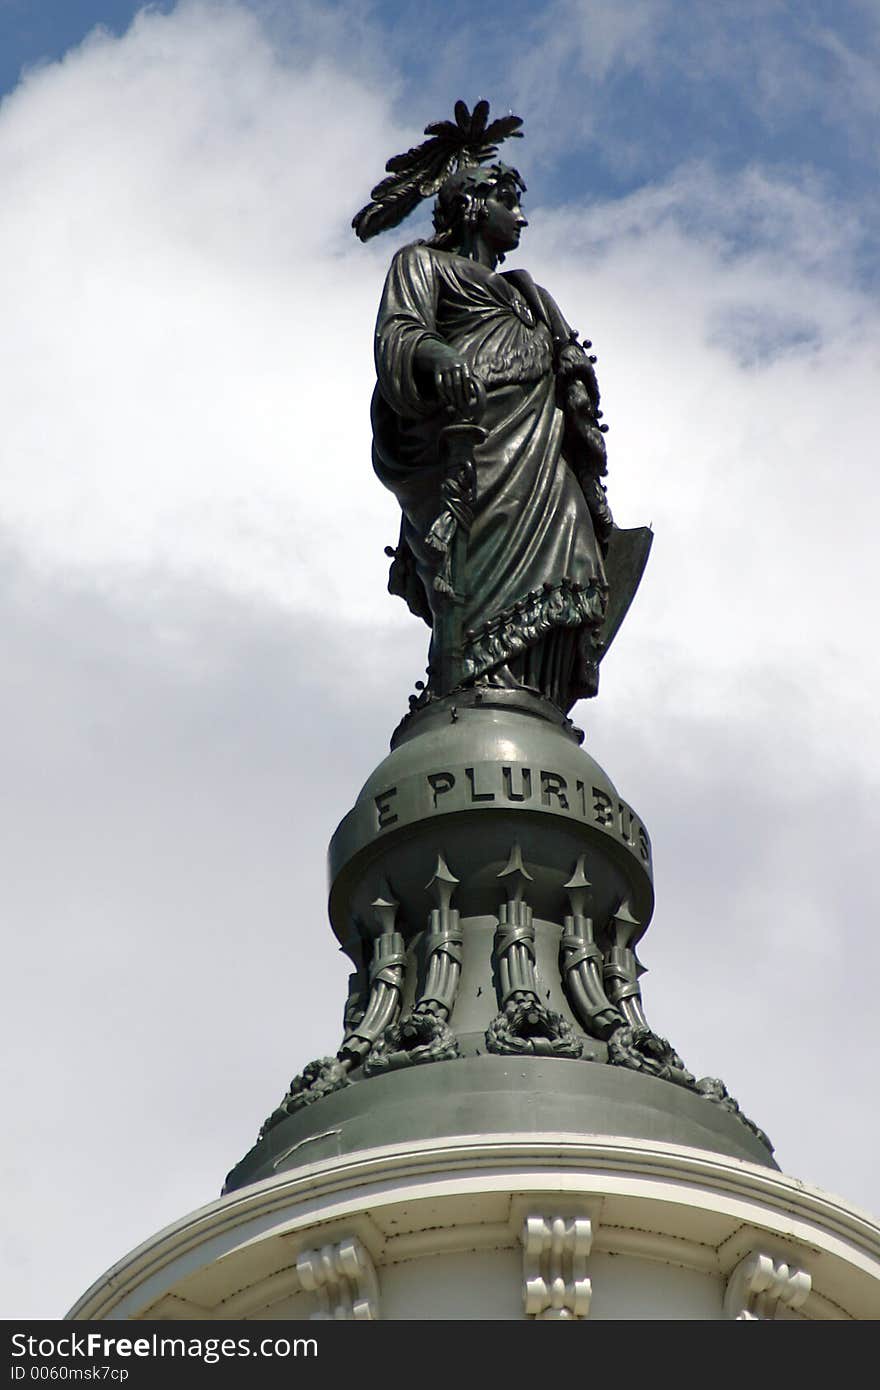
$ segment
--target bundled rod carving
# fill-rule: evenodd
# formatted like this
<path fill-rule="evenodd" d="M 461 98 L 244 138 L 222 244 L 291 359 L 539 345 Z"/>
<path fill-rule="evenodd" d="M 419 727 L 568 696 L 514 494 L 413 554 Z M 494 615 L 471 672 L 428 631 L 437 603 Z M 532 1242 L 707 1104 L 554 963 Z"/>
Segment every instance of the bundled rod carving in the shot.
<path fill-rule="evenodd" d="M 611 918 L 606 929 L 611 942 L 605 953 L 604 972 L 605 987 L 609 999 L 619 1010 L 628 1024 L 634 1028 L 648 1028 L 648 1023 L 644 1013 L 638 977 L 645 972 L 635 954 L 632 942 L 637 938 L 641 924 L 633 917 L 628 903 L 623 901 Z"/>
<path fill-rule="evenodd" d="M 427 966 L 424 990 L 415 1008 L 415 1013 L 431 1013 L 448 1020 L 452 1013 L 457 993 L 462 964 L 462 934 L 459 911 L 451 906 L 452 898 L 459 881 L 450 871 L 441 852 L 433 876 L 426 886 L 435 896 L 437 905 L 431 909 L 424 944 Z"/>
<path fill-rule="evenodd" d="M 263 1125 L 260 1137 L 288 1116 L 351 1083 L 351 1074 L 361 1067 L 365 1077 L 426 1062 L 451 1060 L 461 1056 L 461 1045 L 450 1024 L 462 977 L 463 929 L 459 911 L 451 905 L 459 882 L 438 850 L 434 872 L 426 887 L 434 900 L 422 938 L 423 981 L 414 1007 L 405 1018 L 400 1015 L 407 958 L 403 933 L 395 928 L 398 906 L 388 890 L 372 904 L 376 924 L 369 969 L 355 977 L 346 1008 L 344 1040 L 336 1056 L 314 1060 L 293 1081 L 280 1106 Z M 638 977 L 644 972 L 634 950 L 642 928 L 627 900 L 621 901 L 607 923 L 599 927 L 592 913 L 592 886 L 586 872 L 586 855 L 581 855 L 564 887 L 570 910 L 564 917 L 558 964 L 572 1013 L 586 1035 L 606 1042 L 608 1063 L 679 1085 L 733 1115 L 772 1152 L 770 1140 L 743 1112 L 722 1081 L 711 1077 L 695 1078 L 667 1040 L 654 1033 L 645 1016 Z M 506 899 L 500 903 L 493 947 L 500 1009 L 485 1031 L 485 1045 L 490 1054 L 583 1057 L 584 1044 L 564 1017 L 541 1002 L 536 960 L 536 933 L 531 904 L 525 898 L 534 879 L 524 863 L 520 844 L 515 841 L 499 877 Z"/>
<path fill-rule="evenodd" d="M 391 1024 L 395 1022 L 400 1010 L 406 956 L 403 936 L 394 929 L 398 903 L 388 898 L 377 898 L 372 905 L 380 930 L 374 941 L 369 974 L 370 993 L 365 1011 L 346 1036 L 338 1055 L 341 1061 L 349 1061 L 352 1066 L 362 1062 L 374 1044 Z"/>
<path fill-rule="evenodd" d="M 592 886 L 585 875 L 583 854 L 578 860 L 572 876 L 564 886 L 567 892 L 571 911 L 565 918 L 560 953 L 563 981 L 574 1012 L 587 1033 L 605 1039 L 623 1023 L 623 1015 L 608 999 L 603 986 L 603 952 L 595 942 L 593 917 L 586 913 Z"/>
<path fill-rule="evenodd" d="M 501 1010 L 486 1029 L 486 1044 L 489 1051 L 504 1054 L 528 1054 L 577 1058 L 582 1055 L 583 1046 L 563 1017 L 540 1003 L 535 963 L 535 932 L 531 907 L 524 900 L 525 885 L 534 880 L 523 863 L 520 845 L 514 842 L 507 864 L 497 877 L 503 881 L 507 894 L 507 901 L 499 906 L 499 925 L 494 936 Z"/>
<path fill-rule="evenodd" d="M 279 1106 L 264 1123 L 258 1136 L 261 1140 L 274 1126 L 299 1110 L 350 1084 L 349 1073 L 363 1062 L 377 1042 L 399 1015 L 406 957 L 403 935 L 394 929 L 398 904 L 389 897 L 376 899 L 372 905 L 380 929 L 374 940 L 369 975 L 369 992 L 365 1008 L 359 1008 L 357 992 L 351 996 L 346 1011 L 346 1030 L 343 1042 L 335 1057 L 327 1057 L 310 1062 L 291 1082 L 289 1089 Z"/>
<path fill-rule="evenodd" d="M 434 874 L 425 888 L 434 895 L 437 905 L 430 913 L 425 940 L 427 967 L 424 989 L 412 1013 L 401 1021 L 392 1021 L 373 1045 L 364 1063 L 364 1074 L 369 1075 L 430 1061 L 449 1060 L 460 1055 L 459 1044 L 447 1024 L 455 1002 L 462 965 L 462 937 L 459 912 L 450 905 L 458 881 L 439 852 Z"/>
<path fill-rule="evenodd" d="M 499 923 L 495 939 L 502 1008 L 510 1001 L 516 1002 L 526 996 L 537 998 L 534 946 L 535 936 L 531 906 L 524 900 L 525 885 L 534 880 L 523 863 L 519 843 L 514 843 L 507 865 L 499 874 L 507 893 L 507 901 L 499 906 Z"/>

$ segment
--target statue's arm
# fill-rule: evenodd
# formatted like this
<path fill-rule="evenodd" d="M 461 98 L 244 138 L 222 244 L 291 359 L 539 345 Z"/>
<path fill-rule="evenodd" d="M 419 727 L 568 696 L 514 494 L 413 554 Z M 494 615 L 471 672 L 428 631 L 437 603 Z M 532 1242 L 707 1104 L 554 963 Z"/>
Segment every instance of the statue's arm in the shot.
<path fill-rule="evenodd" d="M 401 249 L 394 257 L 387 275 L 378 313 L 375 336 L 375 363 L 378 383 L 383 396 L 398 414 L 413 416 L 429 413 L 436 409 L 436 403 L 426 397 L 418 359 L 423 345 L 440 341 L 436 326 L 438 289 L 436 269 L 430 256 L 423 247 L 412 246 Z"/>
<path fill-rule="evenodd" d="M 559 402 L 564 414 L 566 427 L 565 454 L 578 478 L 592 517 L 597 538 L 603 551 L 607 548 L 613 522 L 604 487 L 600 480 L 607 472 L 607 458 L 603 430 L 600 424 L 600 391 L 592 357 L 588 352 L 589 344 L 581 344 L 549 293 L 539 286 L 538 291 L 553 338 Z"/>
<path fill-rule="evenodd" d="M 377 321 L 375 355 L 378 382 L 383 395 L 398 414 L 414 416 L 433 413 L 441 403 L 465 411 L 476 395 L 473 379 L 465 362 L 445 340 L 437 327 L 437 310 L 440 288 L 436 261 L 427 246 L 416 245 L 403 248 L 395 257 L 387 277 Z"/>
<path fill-rule="evenodd" d="M 577 334 L 564 318 L 555 301 L 545 289 L 535 286 L 550 329 L 554 346 L 554 360 L 559 390 L 559 401 L 565 413 L 569 432 L 580 438 L 588 457 L 583 460 L 583 465 L 602 475 L 607 471 L 603 431 L 599 428 L 600 412 L 600 391 L 592 357 L 587 350 L 592 344 L 581 344 Z"/>
<path fill-rule="evenodd" d="M 552 296 L 542 287 L 536 287 L 553 337 L 555 366 L 561 386 L 573 381 L 583 382 L 594 414 L 599 410 L 600 391 L 592 359 L 587 350 L 590 345 L 581 344 L 577 332 L 570 327 Z"/>

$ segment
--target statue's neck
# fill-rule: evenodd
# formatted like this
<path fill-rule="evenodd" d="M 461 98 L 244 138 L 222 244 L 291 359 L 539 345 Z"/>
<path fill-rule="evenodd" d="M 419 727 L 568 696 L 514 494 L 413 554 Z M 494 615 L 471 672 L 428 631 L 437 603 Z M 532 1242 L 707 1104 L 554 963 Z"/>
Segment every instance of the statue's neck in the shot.
<path fill-rule="evenodd" d="M 495 270 L 499 262 L 499 258 L 497 254 L 479 233 L 466 233 L 463 239 L 461 253 L 466 257 L 482 265 L 491 270 Z"/>

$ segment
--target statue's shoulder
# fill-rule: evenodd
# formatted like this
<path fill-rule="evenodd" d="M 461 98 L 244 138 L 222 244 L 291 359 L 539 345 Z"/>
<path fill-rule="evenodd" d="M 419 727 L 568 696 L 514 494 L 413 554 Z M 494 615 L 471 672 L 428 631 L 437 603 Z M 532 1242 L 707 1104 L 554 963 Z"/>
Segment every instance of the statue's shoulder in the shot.
<path fill-rule="evenodd" d="M 554 339 L 561 344 L 570 342 L 572 331 L 554 298 L 546 288 L 536 283 L 530 274 L 526 270 L 518 269 L 503 273 L 505 278 L 521 292 L 537 317 L 545 322 L 549 328 Z"/>
<path fill-rule="evenodd" d="M 557 308 L 555 299 L 544 286 L 536 282 L 528 270 L 521 268 L 502 272 L 502 276 L 511 283 L 523 293 L 539 300 L 542 305 Z"/>
<path fill-rule="evenodd" d="M 403 267 L 410 267 L 433 271 L 443 253 L 422 240 L 405 245 L 397 250 L 392 258 L 391 264 Z"/>
<path fill-rule="evenodd" d="M 388 273 L 386 284 L 402 293 L 410 293 L 434 297 L 441 292 L 444 285 L 448 287 L 459 284 L 463 266 L 466 274 L 470 263 L 459 256 L 437 248 L 423 241 L 412 243 L 400 248 L 392 258 Z"/>
<path fill-rule="evenodd" d="M 425 289 L 435 282 L 437 274 L 437 252 L 423 242 L 414 242 L 399 248 L 392 256 L 387 276 L 387 283 L 392 286 L 408 287 Z"/>

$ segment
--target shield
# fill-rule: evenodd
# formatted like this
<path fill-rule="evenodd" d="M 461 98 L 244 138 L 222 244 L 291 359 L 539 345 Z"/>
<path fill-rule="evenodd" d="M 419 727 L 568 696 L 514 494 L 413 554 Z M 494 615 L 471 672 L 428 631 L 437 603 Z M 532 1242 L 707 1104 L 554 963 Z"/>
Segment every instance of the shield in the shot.
<path fill-rule="evenodd" d="M 615 525 L 612 529 L 605 564 L 609 595 L 605 618 L 599 633 L 602 644 L 603 659 L 628 611 L 640 582 L 648 559 L 653 539 L 653 533 L 649 526 L 621 530 Z"/>

